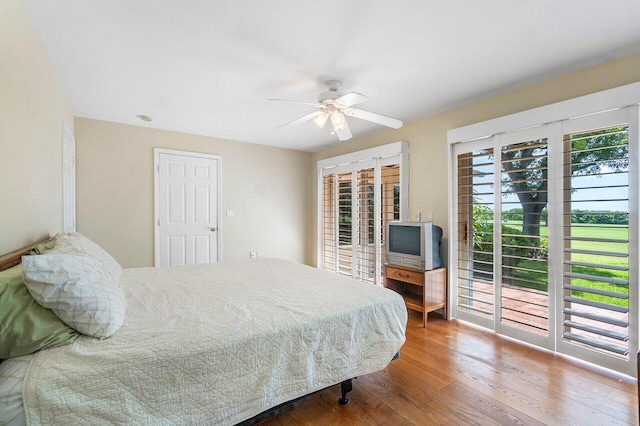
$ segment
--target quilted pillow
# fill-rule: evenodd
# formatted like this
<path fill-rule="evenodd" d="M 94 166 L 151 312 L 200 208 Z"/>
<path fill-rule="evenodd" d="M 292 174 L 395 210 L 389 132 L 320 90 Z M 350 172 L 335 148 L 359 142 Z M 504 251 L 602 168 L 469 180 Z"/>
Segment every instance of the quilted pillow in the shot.
<path fill-rule="evenodd" d="M 22 265 L 18 265 L 7 270 L 0 272 L 0 360 L 25 355 L 43 349 L 69 344 L 76 340 L 79 334 L 60 320 L 52 311 L 43 307 L 33 299 L 22 280 Z"/>
<path fill-rule="evenodd" d="M 122 269 L 116 260 L 98 245 L 81 234 L 77 233 L 58 234 L 54 237 L 55 245 L 52 250 L 46 253 L 53 254 L 51 253 L 89 256 L 104 262 L 107 272 L 113 280 L 117 281 L 118 285 L 120 284 Z"/>
<path fill-rule="evenodd" d="M 126 307 L 126 300 L 119 286 L 120 275 L 115 281 L 108 264 L 99 259 L 85 255 L 57 254 L 57 247 L 43 255 L 23 257 L 23 278 L 31 295 L 41 305 L 52 310 L 61 320 L 81 333 L 100 338 L 106 338 L 114 334 L 121 326 L 124 320 Z"/>

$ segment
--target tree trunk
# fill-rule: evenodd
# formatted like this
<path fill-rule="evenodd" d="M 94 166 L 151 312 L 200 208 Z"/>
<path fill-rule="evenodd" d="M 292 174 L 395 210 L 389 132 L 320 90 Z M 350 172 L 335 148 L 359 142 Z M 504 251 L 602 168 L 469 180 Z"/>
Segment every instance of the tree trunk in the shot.
<path fill-rule="evenodd" d="M 523 234 L 526 236 L 540 236 L 540 231 L 541 213 L 545 206 L 544 204 L 528 204 L 522 203 L 523 211 Z M 538 246 L 539 239 L 535 238 L 536 239 L 532 239 L 532 243 L 537 246 Z"/>

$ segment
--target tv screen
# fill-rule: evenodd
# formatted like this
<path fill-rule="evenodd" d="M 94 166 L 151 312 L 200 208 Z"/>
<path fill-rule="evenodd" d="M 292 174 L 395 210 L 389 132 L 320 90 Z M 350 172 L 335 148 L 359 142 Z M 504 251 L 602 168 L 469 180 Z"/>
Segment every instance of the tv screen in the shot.
<path fill-rule="evenodd" d="M 420 254 L 421 230 L 419 227 L 394 225 L 389 227 L 389 251 L 392 252 L 419 256 Z"/>

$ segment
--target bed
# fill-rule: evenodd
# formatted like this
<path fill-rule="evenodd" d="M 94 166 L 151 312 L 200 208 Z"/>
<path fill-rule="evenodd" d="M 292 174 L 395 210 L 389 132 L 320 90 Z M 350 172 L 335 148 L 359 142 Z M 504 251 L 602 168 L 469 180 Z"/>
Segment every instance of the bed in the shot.
<path fill-rule="evenodd" d="M 103 339 L 82 335 L 69 344 L 5 360 L 0 367 L 0 420 L 17 424 L 135 423 L 158 424 L 226 424 L 251 423 L 301 397 L 334 385 L 343 384 L 343 392 L 349 390 L 350 379 L 383 369 L 399 351 L 405 339 L 407 312 L 401 297 L 392 291 L 291 262 L 275 259 L 255 259 L 250 261 L 164 268 L 123 269 L 120 285 L 126 301 L 126 313 L 121 328 L 110 337 Z"/>

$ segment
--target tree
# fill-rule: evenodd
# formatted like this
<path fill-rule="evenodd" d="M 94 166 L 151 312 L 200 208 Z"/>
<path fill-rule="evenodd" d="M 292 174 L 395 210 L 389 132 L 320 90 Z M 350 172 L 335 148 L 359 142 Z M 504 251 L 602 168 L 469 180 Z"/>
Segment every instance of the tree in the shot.
<path fill-rule="evenodd" d="M 547 156 L 548 146 L 545 139 L 522 143 L 520 149 L 512 147 L 501 152 L 502 168 L 507 177 L 503 184 L 505 191 L 516 194 L 522 206 L 523 230 L 523 235 L 540 236 L 540 221 L 548 201 L 547 192 Z M 587 175 L 599 173 L 604 169 L 608 169 L 618 172 L 628 168 L 628 125 L 572 135 L 568 144 L 571 150 L 571 176 Z"/>
<path fill-rule="evenodd" d="M 547 146 L 541 144 L 542 140 L 524 143 L 524 148 L 520 149 L 503 151 L 501 157 L 503 171 L 507 173 L 507 178 L 504 189 L 508 192 L 515 193 L 522 205 L 523 234 L 540 236 L 540 216 L 548 201 L 547 158 Z"/>

